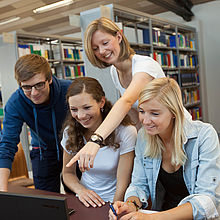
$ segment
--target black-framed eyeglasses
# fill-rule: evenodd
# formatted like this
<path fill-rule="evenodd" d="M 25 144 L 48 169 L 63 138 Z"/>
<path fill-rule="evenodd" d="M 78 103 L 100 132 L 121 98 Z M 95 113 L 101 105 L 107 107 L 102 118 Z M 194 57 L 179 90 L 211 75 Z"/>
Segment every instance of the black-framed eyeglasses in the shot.
<path fill-rule="evenodd" d="M 46 80 L 41 82 L 40 82 L 33 85 L 23 85 L 20 87 L 24 90 L 23 91 L 27 92 L 31 92 L 33 87 L 37 90 L 41 90 L 45 88 L 45 83 L 48 81 Z"/>

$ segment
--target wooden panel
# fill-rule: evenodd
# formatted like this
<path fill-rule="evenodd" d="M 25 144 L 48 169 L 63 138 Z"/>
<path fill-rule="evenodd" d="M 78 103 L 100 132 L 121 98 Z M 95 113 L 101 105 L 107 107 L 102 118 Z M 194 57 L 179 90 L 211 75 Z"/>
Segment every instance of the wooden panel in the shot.
<path fill-rule="evenodd" d="M 26 4 L 26 6 L 24 7 L 18 8 L 20 9 L 15 9 L 11 11 L 0 14 L 0 19 L 6 18 L 10 17 L 15 16 L 25 17 L 30 15 L 34 15 L 32 11 L 34 9 L 40 6 L 41 3 L 38 2 L 34 3 Z M 25 13 L 26 11 L 26 15 Z M 28 15 L 27 13 L 28 11 Z"/>
<path fill-rule="evenodd" d="M 3 7 L 8 6 L 12 4 L 20 1 L 21 0 L 4 0 L 0 1 L 0 8 Z"/>
<path fill-rule="evenodd" d="M 21 29 L 25 24 L 33 22 L 33 18 L 29 17 L 22 19 L 12 23 L 7 24 L 0 26 L 0 32 L 4 31 L 7 32 L 15 30 Z"/>
<path fill-rule="evenodd" d="M 34 5 L 38 4 L 40 5 L 36 7 L 40 7 L 44 5 L 44 2 L 39 0 L 21 0 L 17 2 L 12 4 L 12 6 L 18 9 L 19 8 L 23 7 L 27 7 L 27 5 L 33 4 Z"/>
<path fill-rule="evenodd" d="M 4 14 L 2 13 L 7 13 L 7 14 L 11 11 L 14 10 L 14 7 L 9 5 L 10 6 L 0 7 L 0 15 Z M 9 16 L 7 16 L 7 17 L 8 17 Z"/>
<path fill-rule="evenodd" d="M 77 33 L 81 32 L 81 28 L 75 28 L 73 29 L 72 29 L 60 32 L 54 33 L 57 35 L 62 35 L 60 36 L 71 34 Z"/>
<path fill-rule="evenodd" d="M 36 30 L 39 30 L 44 28 L 48 28 L 50 26 L 54 26 L 54 28 L 61 23 L 68 22 L 64 24 L 67 25 L 69 25 L 68 20 L 69 22 L 69 17 L 61 17 L 61 18 L 50 20 L 52 21 L 43 22 L 40 24 L 30 26 L 32 27 L 24 28 L 24 31 L 31 32 L 36 32 Z M 57 25 L 54 25 L 55 24 Z"/>
<path fill-rule="evenodd" d="M 52 35 L 60 35 L 61 32 L 69 31 L 68 32 L 73 30 L 73 27 L 71 26 L 63 26 L 65 27 L 61 27 L 58 29 L 54 28 L 56 29 L 52 28 L 54 29 L 47 29 L 49 30 L 46 32 L 44 32 Z"/>

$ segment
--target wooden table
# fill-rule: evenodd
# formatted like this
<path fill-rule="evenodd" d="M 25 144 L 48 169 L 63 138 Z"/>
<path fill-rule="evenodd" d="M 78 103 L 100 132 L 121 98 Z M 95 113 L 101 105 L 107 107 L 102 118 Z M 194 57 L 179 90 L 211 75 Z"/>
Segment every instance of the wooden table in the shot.
<path fill-rule="evenodd" d="M 75 211 L 75 213 L 70 216 L 70 220 L 108 220 L 108 216 L 109 206 L 107 203 L 105 206 L 95 208 L 91 207 L 88 208 L 83 205 L 75 195 L 69 194 L 62 194 L 51 192 L 40 190 L 32 189 L 24 187 L 14 186 L 9 186 L 8 192 L 27 194 L 42 195 L 53 195 L 57 196 L 66 197 L 67 198 L 67 202 L 68 208 L 73 208 Z"/>

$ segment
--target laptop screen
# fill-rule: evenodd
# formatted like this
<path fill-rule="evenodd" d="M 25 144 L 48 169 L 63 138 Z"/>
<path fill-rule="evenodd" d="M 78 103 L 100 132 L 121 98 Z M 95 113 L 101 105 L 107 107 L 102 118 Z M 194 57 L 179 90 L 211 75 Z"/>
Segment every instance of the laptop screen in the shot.
<path fill-rule="evenodd" d="M 0 211 L 1 219 L 8 220 L 14 220 L 12 219 L 21 220 L 50 220 L 48 219 L 57 220 L 69 220 L 69 212 L 73 213 L 75 210 L 68 210 L 67 206 L 67 202 L 65 197 L 53 196 L 43 195 L 21 194 L 12 193 L 6 192 L 0 192 Z"/>

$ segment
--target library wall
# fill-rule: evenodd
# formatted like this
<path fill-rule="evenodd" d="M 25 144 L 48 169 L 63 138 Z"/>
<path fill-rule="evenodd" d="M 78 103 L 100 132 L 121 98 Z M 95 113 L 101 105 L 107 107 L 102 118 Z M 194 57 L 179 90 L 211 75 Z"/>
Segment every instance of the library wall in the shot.
<path fill-rule="evenodd" d="M 186 25 L 190 25 L 197 28 L 198 32 L 198 36 L 200 44 L 199 46 L 200 64 L 201 65 L 200 72 L 201 86 L 202 94 L 203 116 L 203 120 L 212 124 L 220 134 L 220 118 L 219 114 L 220 100 L 219 101 L 220 88 L 219 84 L 220 80 L 220 75 L 219 64 L 220 60 L 219 56 L 220 46 L 219 40 L 220 32 L 219 13 L 220 7 L 220 1 L 214 1 L 194 6 L 193 6 L 192 10 L 195 15 L 190 22 L 186 22 L 180 17 L 171 12 L 159 14 L 157 16 L 162 18 L 181 23 L 185 23 Z"/>

